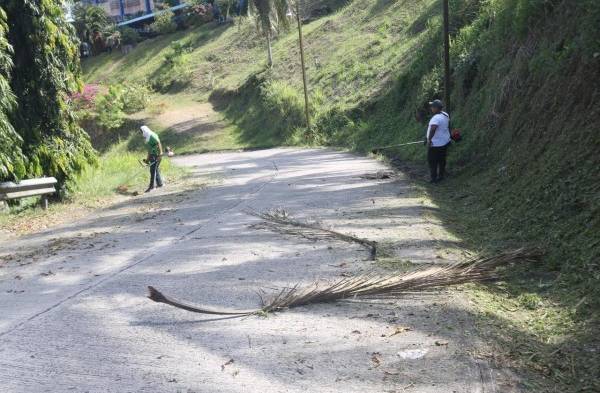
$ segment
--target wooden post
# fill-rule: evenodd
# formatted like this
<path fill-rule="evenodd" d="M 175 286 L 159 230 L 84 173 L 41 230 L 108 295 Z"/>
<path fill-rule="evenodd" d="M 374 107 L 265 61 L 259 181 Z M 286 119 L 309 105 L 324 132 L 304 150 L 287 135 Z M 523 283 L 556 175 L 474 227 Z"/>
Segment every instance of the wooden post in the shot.
<path fill-rule="evenodd" d="M 449 51 L 450 47 L 449 30 L 449 0 L 442 0 L 443 4 L 443 18 L 444 60 L 444 103 L 446 111 L 449 112 L 450 108 L 450 55 Z"/>
<path fill-rule="evenodd" d="M 303 83 L 305 103 L 305 110 L 306 122 L 307 128 L 310 128 L 310 123 L 309 102 L 307 84 L 306 70 L 305 63 L 303 45 L 303 39 L 301 23 L 299 2 L 301 0 L 296 0 L 296 16 L 298 29 L 300 54 L 302 71 Z"/>

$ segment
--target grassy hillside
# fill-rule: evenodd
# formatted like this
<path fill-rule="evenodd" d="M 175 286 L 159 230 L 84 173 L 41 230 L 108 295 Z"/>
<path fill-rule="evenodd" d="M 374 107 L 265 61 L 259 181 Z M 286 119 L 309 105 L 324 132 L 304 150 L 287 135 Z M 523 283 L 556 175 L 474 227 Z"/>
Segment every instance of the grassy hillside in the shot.
<path fill-rule="evenodd" d="M 490 339 L 498 344 L 499 360 L 508 361 L 521 372 L 537 376 L 531 391 L 579 392 L 600 390 L 599 330 L 600 298 L 600 135 L 598 128 L 600 89 L 600 3 L 594 0 L 454 0 L 450 2 L 451 15 L 453 83 L 451 112 L 455 126 L 461 127 L 466 139 L 452 148 L 450 158 L 451 177 L 446 184 L 425 190 L 438 202 L 438 213 L 472 248 L 486 252 L 513 246 L 535 245 L 547 253 L 541 266 L 518 267 L 504 284 L 473 289 L 472 295 L 486 317 L 481 321 Z M 366 0 L 347 3 L 331 14 L 304 25 L 313 128 L 304 128 L 302 87 L 296 31 L 281 32 L 274 44 L 274 67 L 267 70 L 264 41 L 249 21 L 221 27 L 211 25 L 142 42 L 131 54 L 102 55 L 83 64 L 88 81 L 111 83 L 125 80 L 148 83 L 158 91 L 160 100 L 175 102 L 184 96 L 199 102 L 209 100 L 233 126 L 224 127 L 218 148 L 299 144 L 341 145 L 365 153 L 375 146 L 421 139 L 427 117 L 426 102 L 441 95 L 441 2 L 430 0 Z M 420 163 L 425 159 L 422 146 L 415 146 L 388 152 L 391 157 L 399 157 L 403 162 Z M 198 151 L 211 140 L 198 140 L 192 149 L 180 140 L 183 151 Z"/>

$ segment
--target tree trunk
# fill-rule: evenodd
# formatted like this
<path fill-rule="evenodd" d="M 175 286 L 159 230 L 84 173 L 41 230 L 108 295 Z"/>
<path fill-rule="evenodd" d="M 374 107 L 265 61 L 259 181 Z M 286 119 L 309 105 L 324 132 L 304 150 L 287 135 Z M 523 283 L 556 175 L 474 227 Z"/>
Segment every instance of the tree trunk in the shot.
<path fill-rule="evenodd" d="M 268 66 L 269 68 L 272 67 L 273 63 L 272 53 L 271 40 L 271 32 L 269 29 L 266 33 L 267 44 L 268 54 Z"/>

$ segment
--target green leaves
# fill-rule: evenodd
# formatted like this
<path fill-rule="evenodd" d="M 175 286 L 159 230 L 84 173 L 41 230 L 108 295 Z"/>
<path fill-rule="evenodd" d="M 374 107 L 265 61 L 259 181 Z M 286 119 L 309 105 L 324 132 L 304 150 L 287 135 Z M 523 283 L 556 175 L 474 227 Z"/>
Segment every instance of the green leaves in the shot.
<path fill-rule="evenodd" d="M 0 142 L 0 179 L 18 179 L 24 175 L 24 158 L 21 151 L 22 139 L 17 133 L 10 121 L 9 117 L 15 108 L 16 104 L 16 98 L 11 89 L 9 82 L 13 65 L 12 56 L 13 50 L 7 39 L 8 26 L 6 22 L 6 15 L 3 9 L 0 7 Z"/>
<path fill-rule="evenodd" d="M 86 133 L 78 126 L 66 101 L 68 95 L 81 87 L 78 51 L 74 28 L 65 20 L 61 0 L 32 1 L 28 0 L 10 0 L 3 2 L 6 15 L 2 12 L 0 19 L 0 134 L 3 143 L 0 147 L 0 179 L 8 179 L 42 175 L 55 176 L 61 183 L 87 163 L 94 161 L 95 155 Z"/>
<path fill-rule="evenodd" d="M 99 124 L 108 129 L 115 129 L 119 127 L 123 124 L 125 118 L 124 105 L 122 97 L 123 93 L 121 87 L 117 85 L 109 86 L 109 91 L 104 95 L 98 98 L 96 105 L 97 113 L 98 111 L 98 120 Z"/>
<path fill-rule="evenodd" d="M 157 33 L 162 34 L 168 34 L 174 32 L 177 28 L 177 26 L 173 19 L 175 14 L 169 9 L 162 11 L 155 16 L 155 20 L 150 26 L 151 30 Z"/>
<path fill-rule="evenodd" d="M 75 26 L 79 39 L 84 42 L 94 43 L 98 37 L 102 37 L 112 30 L 113 24 L 103 7 L 86 5 L 80 3 L 76 5 L 74 10 Z"/>

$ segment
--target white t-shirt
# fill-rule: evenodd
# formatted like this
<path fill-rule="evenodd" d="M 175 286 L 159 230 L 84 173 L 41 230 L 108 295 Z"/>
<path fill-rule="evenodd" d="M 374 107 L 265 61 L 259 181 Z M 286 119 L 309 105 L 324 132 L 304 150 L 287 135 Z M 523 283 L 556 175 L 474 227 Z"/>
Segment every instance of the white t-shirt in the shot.
<path fill-rule="evenodd" d="M 432 125 L 437 125 L 437 128 L 435 134 L 432 139 L 432 147 L 439 147 L 447 145 L 451 140 L 450 136 L 449 125 L 449 116 L 444 111 L 433 116 L 430 121 L 427 129 L 426 138 L 429 139 L 430 130 Z"/>

